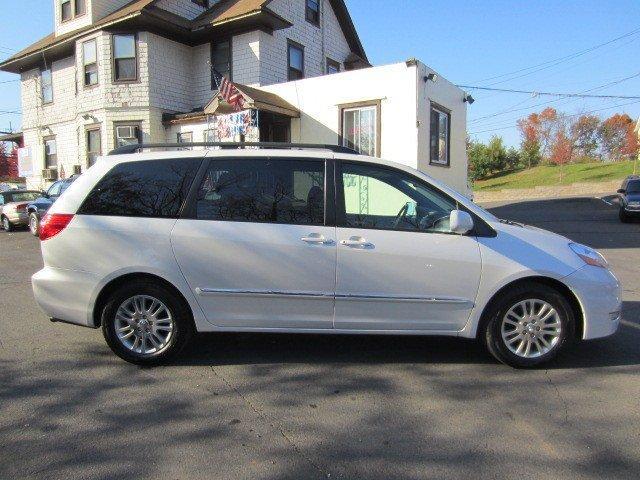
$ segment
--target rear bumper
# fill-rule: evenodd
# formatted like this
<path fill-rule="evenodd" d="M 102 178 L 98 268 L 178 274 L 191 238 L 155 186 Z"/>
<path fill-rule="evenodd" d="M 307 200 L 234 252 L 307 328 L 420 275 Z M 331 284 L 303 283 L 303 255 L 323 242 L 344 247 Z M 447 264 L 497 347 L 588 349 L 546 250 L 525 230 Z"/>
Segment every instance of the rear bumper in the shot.
<path fill-rule="evenodd" d="M 32 276 L 32 284 L 35 300 L 40 307 L 48 317 L 73 324 L 90 327 L 95 327 L 92 316 L 92 296 L 98 284 L 98 278 L 94 275 L 84 272 L 46 267 Z"/>
<path fill-rule="evenodd" d="M 622 288 L 617 278 L 607 269 L 587 265 L 565 278 L 563 280 L 576 295 L 581 305 L 584 317 L 584 329 L 582 338 L 585 340 L 606 337 L 615 333 L 618 329 L 621 317 L 622 303 Z"/>

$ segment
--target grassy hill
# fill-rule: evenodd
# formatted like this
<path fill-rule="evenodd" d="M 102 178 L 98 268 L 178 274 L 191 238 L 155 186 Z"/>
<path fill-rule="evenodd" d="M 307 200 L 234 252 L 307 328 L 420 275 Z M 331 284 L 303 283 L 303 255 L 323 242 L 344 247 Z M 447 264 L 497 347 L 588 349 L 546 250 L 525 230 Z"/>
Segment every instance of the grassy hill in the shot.
<path fill-rule="evenodd" d="M 625 161 L 621 162 L 607 163 L 602 162 L 571 164 L 562 167 L 563 173 L 561 182 L 561 167 L 555 166 L 540 166 L 528 169 L 497 174 L 487 179 L 474 181 L 474 191 L 483 191 L 522 188 L 532 188 L 538 186 L 565 185 L 586 182 L 604 182 L 616 180 L 620 180 L 633 173 L 634 161 Z"/>

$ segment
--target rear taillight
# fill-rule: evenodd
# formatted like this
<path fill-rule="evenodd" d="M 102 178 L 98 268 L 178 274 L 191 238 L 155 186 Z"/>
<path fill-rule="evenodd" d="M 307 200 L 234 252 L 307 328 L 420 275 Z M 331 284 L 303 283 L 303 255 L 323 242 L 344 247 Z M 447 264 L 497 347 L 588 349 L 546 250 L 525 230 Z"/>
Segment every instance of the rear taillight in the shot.
<path fill-rule="evenodd" d="M 28 204 L 26 203 L 22 204 L 18 204 L 15 208 L 16 212 L 26 212 Z"/>
<path fill-rule="evenodd" d="M 56 213 L 52 214 L 46 214 L 42 219 L 39 230 L 39 237 L 42 242 L 58 234 L 70 223 L 74 216 L 73 214 L 59 214 Z"/>

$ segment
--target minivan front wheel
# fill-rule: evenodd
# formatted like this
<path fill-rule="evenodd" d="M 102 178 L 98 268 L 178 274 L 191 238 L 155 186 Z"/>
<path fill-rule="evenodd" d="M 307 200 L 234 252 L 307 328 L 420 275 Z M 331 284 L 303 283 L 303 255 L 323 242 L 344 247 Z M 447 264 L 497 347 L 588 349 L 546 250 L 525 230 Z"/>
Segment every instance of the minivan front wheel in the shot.
<path fill-rule="evenodd" d="M 134 281 L 119 288 L 109 298 L 102 313 L 102 329 L 106 342 L 115 354 L 129 362 L 141 365 L 154 365 L 166 362 L 181 350 L 193 334 L 193 324 L 184 302 L 171 290 L 148 281 Z"/>
<path fill-rule="evenodd" d="M 575 320 L 571 306 L 562 293 L 548 286 L 534 283 L 530 285 L 517 287 L 496 302 L 488 315 L 489 319 L 484 332 L 484 338 L 489 352 L 500 361 L 515 367 L 532 367 L 552 359 L 573 339 Z"/>

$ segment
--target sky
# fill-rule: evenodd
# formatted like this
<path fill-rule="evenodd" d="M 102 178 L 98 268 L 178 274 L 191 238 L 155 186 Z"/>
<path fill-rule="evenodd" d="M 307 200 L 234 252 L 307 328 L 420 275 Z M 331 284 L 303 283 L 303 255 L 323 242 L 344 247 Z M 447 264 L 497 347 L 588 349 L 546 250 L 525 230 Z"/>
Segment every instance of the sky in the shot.
<path fill-rule="evenodd" d="M 523 90 L 540 92 L 581 93 L 608 95 L 640 96 L 640 0 L 481 0 L 346 0 L 370 62 L 376 65 L 393 63 L 416 57 L 449 81 L 462 85 Z M 478 140 L 487 141 L 494 135 L 502 136 L 507 145 L 518 145 L 520 138 L 516 125 L 517 119 L 549 106 L 572 115 L 589 112 L 606 117 L 616 112 L 625 112 L 634 118 L 640 117 L 640 99 L 572 99 L 492 92 L 466 89 L 477 100 L 468 108 L 468 132 Z M 0 31 L 0 57 L 5 57 L 50 33 L 53 28 L 52 0 L 21 0 L 19 10 L 3 15 Z M 0 72 L 0 131 L 8 129 L 10 121 L 15 131 L 20 125 L 20 115 L 2 112 L 20 110 L 20 93 L 16 75 Z"/>

